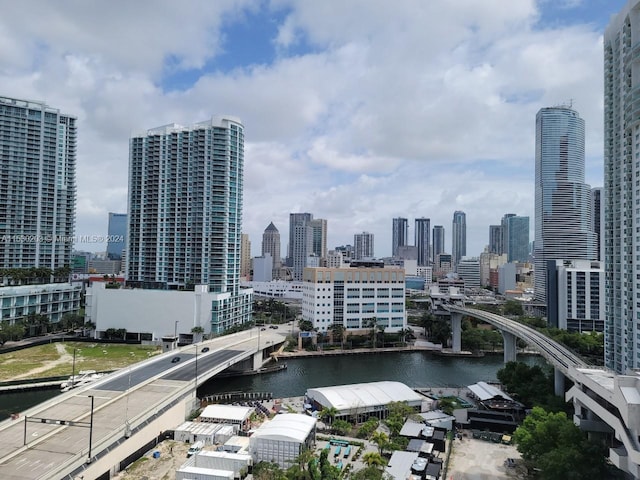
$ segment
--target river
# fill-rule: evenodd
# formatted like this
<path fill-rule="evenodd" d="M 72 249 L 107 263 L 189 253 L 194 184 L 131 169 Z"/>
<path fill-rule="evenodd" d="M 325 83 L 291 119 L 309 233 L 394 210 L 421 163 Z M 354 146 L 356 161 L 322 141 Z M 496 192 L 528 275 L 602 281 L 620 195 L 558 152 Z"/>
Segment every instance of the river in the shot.
<path fill-rule="evenodd" d="M 198 389 L 199 396 L 215 393 L 236 391 L 272 393 L 275 398 L 283 397 L 302 396 L 308 388 L 387 380 L 398 381 L 415 388 L 434 387 L 461 387 L 481 381 L 496 381 L 497 372 L 503 365 L 503 355 L 487 355 L 481 358 L 442 357 L 429 352 L 395 353 L 391 353 L 305 358 L 290 358 L 283 360 L 289 368 L 277 372 L 252 376 L 213 378 Z M 59 390 L 55 389 L 0 395 L 0 421 L 8 418 L 12 413 L 24 411 L 59 394 Z M 532 364 L 545 365 L 545 360 L 538 356 L 519 355 L 517 360 Z"/>
<path fill-rule="evenodd" d="M 302 396 L 308 388 L 388 380 L 401 382 L 413 388 L 438 387 L 462 387 L 481 381 L 497 381 L 497 372 L 503 365 L 503 355 L 489 355 L 479 358 L 444 357 L 428 352 L 397 353 L 392 353 L 304 358 L 289 358 L 281 360 L 289 366 L 286 370 L 260 375 L 212 379 L 199 389 L 199 395 L 236 391 L 269 392 L 276 397 Z M 520 355 L 517 360 L 532 364 L 545 365 L 545 360 L 538 356 Z"/>

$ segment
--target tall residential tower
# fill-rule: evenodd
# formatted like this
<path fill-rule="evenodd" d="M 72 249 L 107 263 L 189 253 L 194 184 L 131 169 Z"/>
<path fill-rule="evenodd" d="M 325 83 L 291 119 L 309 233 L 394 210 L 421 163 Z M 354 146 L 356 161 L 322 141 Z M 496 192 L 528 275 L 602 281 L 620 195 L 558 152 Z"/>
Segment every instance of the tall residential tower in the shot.
<path fill-rule="evenodd" d="M 127 283 L 143 288 L 178 289 L 195 284 L 207 285 L 210 293 L 217 293 L 211 307 L 211 333 L 220 333 L 230 327 L 250 320 L 252 304 L 251 290 L 240 289 L 240 261 L 243 194 L 244 133 L 240 120 L 232 117 L 216 117 L 189 127 L 173 124 L 151 129 L 130 139 L 129 191 L 129 215 L 127 257 Z"/>
<path fill-rule="evenodd" d="M 374 233 L 362 232 L 354 235 L 354 260 L 371 259 L 375 257 L 374 250 Z"/>
<path fill-rule="evenodd" d="M 625 373 L 640 368 L 640 321 L 640 261 L 637 249 L 640 244 L 640 215 L 638 208 L 640 197 L 640 111 L 636 97 L 640 87 L 640 75 L 638 69 L 640 53 L 636 46 L 640 35 L 640 1 L 628 1 L 622 11 L 610 21 L 604 35 L 604 196 L 605 333 L 605 366 L 619 373 Z"/>
<path fill-rule="evenodd" d="M 74 239 L 76 196 L 76 185 L 75 181 L 77 136 L 76 117 L 65 114 L 43 103 L 4 97 L 0 98 L 0 269 L 39 267 L 53 269 L 71 266 L 71 255 Z"/>

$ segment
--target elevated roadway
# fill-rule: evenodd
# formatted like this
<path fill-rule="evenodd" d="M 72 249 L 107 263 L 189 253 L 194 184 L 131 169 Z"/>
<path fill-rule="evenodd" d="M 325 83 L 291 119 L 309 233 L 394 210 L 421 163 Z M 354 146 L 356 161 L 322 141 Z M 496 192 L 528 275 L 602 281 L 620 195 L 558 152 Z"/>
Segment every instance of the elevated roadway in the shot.
<path fill-rule="evenodd" d="M 515 358 L 515 337 L 520 338 L 538 350 L 551 365 L 555 366 L 556 378 L 556 393 L 564 395 L 567 401 L 573 402 L 574 410 L 573 422 L 592 435 L 604 435 L 609 441 L 609 460 L 617 467 L 626 472 L 634 479 L 640 479 L 640 372 L 630 372 L 626 375 L 620 375 L 602 368 L 588 365 L 584 360 L 569 349 L 531 328 L 520 323 L 492 313 L 459 305 L 447 305 L 443 307 L 452 314 L 452 325 L 460 324 L 460 315 L 467 315 L 489 323 L 501 330 L 505 341 L 505 360 Z M 559 382 L 559 377 L 571 379 L 573 386 L 564 394 L 563 382 Z"/>
<path fill-rule="evenodd" d="M 197 386 L 233 365 L 244 361 L 259 366 L 268 356 L 268 352 L 284 341 L 286 335 L 278 330 L 252 330 L 247 331 L 180 348 L 151 358 L 143 362 L 113 373 L 88 385 L 70 391 L 20 414 L 19 418 L 0 423 L 0 478 L 4 480 L 92 479 L 109 478 L 120 469 L 120 463 L 132 453 L 150 443 L 163 431 L 175 428 L 198 406 L 195 394 Z"/>
<path fill-rule="evenodd" d="M 547 361 L 566 376 L 568 376 L 571 368 L 585 368 L 589 366 L 581 357 L 563 345 L 532 328 L 515 321 L 490 312 L 454 305 L 444 307 L 453 314 L 470 316 L 490 324 L 502 331 L 505 338 L 505 360 L 515 360 L 515 341 L 504 334 L 519 338 L 540 352 Z"/>

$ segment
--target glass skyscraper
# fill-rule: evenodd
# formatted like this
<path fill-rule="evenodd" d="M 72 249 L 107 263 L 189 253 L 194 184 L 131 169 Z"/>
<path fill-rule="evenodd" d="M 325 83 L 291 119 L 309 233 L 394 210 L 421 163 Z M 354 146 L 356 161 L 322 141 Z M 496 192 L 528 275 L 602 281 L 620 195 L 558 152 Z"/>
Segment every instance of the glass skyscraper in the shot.
<path fill-rule="evenodd" d="M 541 108 L 536 117 L 535 182 L 535 263 L 534 294 L 537 301 L 546 303 L 547 263 L 558 259 L 575 260 L 579 259 L 592 260 L 597 258 L 595 236 L 590 227 L 590 187 L 585 182 L 585 124 L 576 111 L 568 106 Z"/>
<path fill-rule="evenodd" d="M 445 230 L 443 226 L 439 225 L 434 225 L 432 231 L 433 240 L 432 245 L 433 252 L 432 257 L 435 264 L 437 256 L 445 252 Z"/>
<path fill-rule="evenodd" d="M 125 243 L 127 235 L 127 213 L 117 213 L 109 212 L 108 223 L 108 234 L 107 257 L 112 260 L 121 260 L 123 252 L 125 248 Z"/>
<path fill-rule="evenodd" d="M 129 192 L 129 226 L 127 252 L 127 284 L 143 288 L 180 289 L 197 284 L 208 285 L 209 292 L 217 294 L 212 304 L 211 331 L 218 334 L 230 327 L 250 320 L 252 304 L 251 294 L 240 288 L 241 239 L 243 195 L 244 139 L 243 126 L 238 119 L 230 117 L 215 117 L 210 120 L 186 127 L 174 124 L 158 127 L 130 139 Z"/>
<path fill-rule="evenodd" d="M 415 218 L 415 244 L 418 254 L 417 264 L 420 266 L 426 266 L 430 265 L 430 218 Z"/>
<path fill-rule="evenodd" d="M 452 262 L 455 267 L 466 254 L 466 214 L 462 211 L 455 211 L 453 215 L 452 228 Z"/>
<path fill-rule="evenodd" d="M 506 227 L 506 232 L 505 236 L 506 242 L 506 252 L 508 256 L 508 262 L 524 262 L 528 261 L 529 254 L 530 232 L 529 228 L 530 220 L 528 216 L 517 216 L 513 215 L 504 219 Z"/>
<path fill-rule="evenodd" d="M 76 183 L 75 179 L 77 139 L 76 118 L 39 102 L 0 97 L 0 268 L 24 268 L 37 267 L 53 269 L 71 266 L 71 253 L 74 242 Z"/>
<path fill-rule="evenodd" d="M 400 217 L 396 218 L 393 218 L 392 227 L 392 256 L 396 257 L 398 254 L 399 247 L 408 245 L 408 222 L 407 218 Z"/>

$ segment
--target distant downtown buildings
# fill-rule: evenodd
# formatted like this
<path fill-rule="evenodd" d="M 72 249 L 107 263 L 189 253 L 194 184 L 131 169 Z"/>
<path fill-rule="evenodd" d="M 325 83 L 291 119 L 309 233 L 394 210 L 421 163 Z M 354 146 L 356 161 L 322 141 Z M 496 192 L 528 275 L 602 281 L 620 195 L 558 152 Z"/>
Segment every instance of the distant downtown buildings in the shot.
<path fill-rule="evenodd" d="M 216 117 L 189 127 L 173 124 L 155 128 L 134 136 L 130 139 L 129 222 L 127 257 L 127 283 L 140 288 L 167 289 L 180 289 L 193 285 L 206 285 L 215 296 L 211 306 L 211 331 L 218 334 L 233 325 L 250 321 L 252 302 L 251 292 L 240 289 L 241 238 L 243 195 L 244 131 L 240 120 L 230 117 Z"/>

